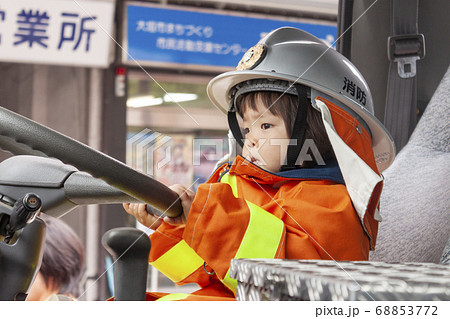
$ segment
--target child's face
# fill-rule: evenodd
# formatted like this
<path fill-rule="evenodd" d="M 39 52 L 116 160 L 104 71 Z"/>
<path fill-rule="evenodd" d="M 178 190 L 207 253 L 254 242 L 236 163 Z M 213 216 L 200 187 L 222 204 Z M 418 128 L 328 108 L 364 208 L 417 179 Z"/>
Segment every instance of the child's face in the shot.
<path fill-rule="evenodd" d="M 273 114 L 264 106 L 257 102 L 255 111 L 251 107 L 247 107 L 243 114 L 243 124 L 245 141 L 242 153 L 243 157 L 262 168 L 268 171 L 275 173 L 280 171 L 281 165 L 283 165 L 289 143 L 289 138 L 286 126 L 281 116 L 277 116 Z"/>

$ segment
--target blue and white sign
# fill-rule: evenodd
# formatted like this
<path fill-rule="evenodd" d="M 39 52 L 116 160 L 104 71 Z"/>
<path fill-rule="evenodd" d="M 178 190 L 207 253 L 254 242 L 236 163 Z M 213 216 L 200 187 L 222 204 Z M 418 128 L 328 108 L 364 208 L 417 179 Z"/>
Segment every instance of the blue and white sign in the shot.
<path fill-rule="evenodd" d="M 332 25 L 304 23 L 279 20 L 266 19 L 229 15 L 164 8 L 134 3 L 127 3 L 126 8 L 126 18 L 127 24 L 125 37 L 126 43 L 123 58 L 124 63 L 131 64 L 153 65 L 171 67 L 207 67 L 234 68 L 247 50 L 258 42 L 260 38 L 269 32 L 280 27 L 287 26 L 295 27 L 306 31 L 316 36 L 331 45 L 336 40 L 337 27 Z"/>
<path fill-rule="evenodd" d="M 113 42 L 111 38 L 112 24 L 114 13 L 114 1 L 61 0 L 0 0 L 0 61 L 14 62 L 52 64 L 94 67 L 108 67 L 109 55 Z"/>

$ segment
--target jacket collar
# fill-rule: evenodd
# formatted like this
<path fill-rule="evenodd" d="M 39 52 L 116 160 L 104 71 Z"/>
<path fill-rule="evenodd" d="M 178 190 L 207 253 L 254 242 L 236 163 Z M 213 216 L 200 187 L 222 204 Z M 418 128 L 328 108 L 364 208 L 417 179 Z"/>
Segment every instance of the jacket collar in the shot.
<path fill-rule="evenodd" d="M 229 172 L 230 174 L 239 175 L 246 179 L 253 179 L 259 182 L 268 184 L 292 180 L 328 180 L 340 184 L 344 184 L 344 181 L 338 165 L 336 161 L 327 162 L 326 165 L 318 166 L 311 168 L 303 168 L 275 173 L 269 172 L 250 162 L 243 157 L 238 155 L 235 160 L 231 165 Z"/>

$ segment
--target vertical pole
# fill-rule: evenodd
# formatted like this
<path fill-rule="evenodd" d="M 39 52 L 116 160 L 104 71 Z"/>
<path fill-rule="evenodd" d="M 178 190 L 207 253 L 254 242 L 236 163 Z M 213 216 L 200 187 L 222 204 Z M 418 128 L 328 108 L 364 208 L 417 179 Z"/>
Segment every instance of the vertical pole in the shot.
<path fill-rule="evenodd" d="M 85 295 L 86 300 L 99 300 L 97 278 L 101 273 L 99 260 L 100 256 L 99 251 L 100 236 L 99 231 L 100 227 L 99 210 L 99 205 L 87 205 L 86 231 L 86 263 L 87 279 L 85 289 L 87 289 Z M 98 69 L 91 69 L 89 74 L 90 76 L 89 109 L 88 132 L 88 144 L 99 151 L 101 147 L 102 127 L 102 72 Z"/>

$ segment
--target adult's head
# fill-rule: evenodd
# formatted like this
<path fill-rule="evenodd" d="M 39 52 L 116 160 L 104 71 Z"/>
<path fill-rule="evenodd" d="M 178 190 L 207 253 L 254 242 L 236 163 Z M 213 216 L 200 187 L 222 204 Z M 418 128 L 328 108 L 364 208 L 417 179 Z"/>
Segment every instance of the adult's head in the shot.
<path fill-rule="evenodd" d="M 60 219 L 41 214 L 40 218 L 44 220 L 46 224 L 46 235 L 42 263 L 37 276 L 30 289 L 27 300 L 47 300 L 52 294 L 60 294 L 78 297 L 80 293 L 80 280 L 84 269 L 85 259 L 85 251 L 82 242 L 72 228 Z"/>

